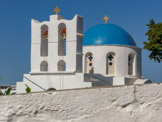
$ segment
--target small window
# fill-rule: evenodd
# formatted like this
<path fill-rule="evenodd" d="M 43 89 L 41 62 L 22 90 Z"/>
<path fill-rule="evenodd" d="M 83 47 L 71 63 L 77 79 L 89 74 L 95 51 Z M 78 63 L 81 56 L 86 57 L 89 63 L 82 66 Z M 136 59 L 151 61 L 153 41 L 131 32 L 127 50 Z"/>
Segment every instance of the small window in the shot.
<path fill-rule="evenodd" d="M 93 59 L 93 54 L 91 53 L 87 53 L 85 56 L 85 73 L 93 74 L 94 72 Z"/>
<path fill-rule="evenodd" d="M 40 71 L 48 71 L 48 63 L 45 61 L 44 60 L 41 64 L 40 69 Z"/>
<path fill-rule="evenodd" d="M 47 91 L 55 91 L 57 89 L 53 88 L 48 88 Z"/>
<path fill-rule="evenodd" d="M 115 53 L 111 52 L 112 53 L 108 53 L 106 57 L 106 74 L 115 74 Z"/>
<path fill-rule="evenodd" d="M 58 62 L 58 71 L 66 71 L 66 65 L 64 61 L 62 60 Z"/>
<path fill-rule="evenodd" d="M 134 73 L 134 54 L 129 54 L 128 57 L 128 75 L 133 75 Z"/>

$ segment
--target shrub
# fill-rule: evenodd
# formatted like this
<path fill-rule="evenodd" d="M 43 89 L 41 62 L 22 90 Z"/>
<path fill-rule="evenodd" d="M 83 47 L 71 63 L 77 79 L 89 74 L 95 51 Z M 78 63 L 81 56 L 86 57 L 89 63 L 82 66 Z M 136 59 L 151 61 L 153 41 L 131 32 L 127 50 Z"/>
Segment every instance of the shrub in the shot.
<path fill-rule="evenodd" d="M 26 84 L 25 83 L 26 89 L 26 93 L 30 93 L 31 92 L 31 88 Z"/>

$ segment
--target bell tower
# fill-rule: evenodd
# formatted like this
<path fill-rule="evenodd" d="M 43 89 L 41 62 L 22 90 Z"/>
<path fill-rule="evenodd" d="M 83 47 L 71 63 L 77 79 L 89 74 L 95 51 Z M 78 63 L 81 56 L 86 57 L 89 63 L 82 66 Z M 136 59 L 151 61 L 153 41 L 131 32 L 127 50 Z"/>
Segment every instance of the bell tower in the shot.
<path fill-rule="evenodd" d="M 61 10 L 57 6 L 53 11 L 57 14 L 55 15 L 51 15 L 50 17 L 50 21 L 39 22 L 33 19 L 32 19 L 31 23 L 32 25 L 31 29 L 32 27 L 31 48 L 31 74 L 39 73 L 59 73 L 61 72 L 66 73 L 73 72 L 77 72 L 81 73 L 82 71 L 82 48 L 83 28 L 83 17 L 77 15 L 71 20 L 62 19 L 64 18 L 57 13 Z"/>
<path fill-rule="evenodd" d="M 93 85 L 89 82 L 84 82 L 84 74 L 82 70 L 82 62 L 83 52 L 82 48 L 83 28 L 83 17 L 77 15 L 76 14 L 72 20 L 71 20 L 62 19 L 64 18 L 57 13 L 61 10 L 57 7 L 53 10 L 56 14 L 50 16 L 50 20 L 48 21 L 39 22 L 39 21 L 32 19 L 31 22 L 31 72 L 28 74 L 24 74 L 23 81 L 24 82 L 17 82 L 17 93 L 25 93 L 26 85 L 27 85 L 31 88 L 31 92 L 42 91 L 47 91 L 51 89 L 59 90 L 66 89 L 80 88 L 89 87 Z"/>

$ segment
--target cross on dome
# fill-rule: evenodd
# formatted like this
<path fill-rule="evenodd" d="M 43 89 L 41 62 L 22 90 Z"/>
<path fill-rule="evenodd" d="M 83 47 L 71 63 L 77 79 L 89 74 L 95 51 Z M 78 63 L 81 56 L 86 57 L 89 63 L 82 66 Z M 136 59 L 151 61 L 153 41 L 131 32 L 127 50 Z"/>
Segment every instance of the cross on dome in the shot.
<path fill-rule="evenodd" d="M 109 19 L 106 14 L 105 17 L 102 19 L 106 22 L 104 23 L 107 24 L 107 22 Z"/>

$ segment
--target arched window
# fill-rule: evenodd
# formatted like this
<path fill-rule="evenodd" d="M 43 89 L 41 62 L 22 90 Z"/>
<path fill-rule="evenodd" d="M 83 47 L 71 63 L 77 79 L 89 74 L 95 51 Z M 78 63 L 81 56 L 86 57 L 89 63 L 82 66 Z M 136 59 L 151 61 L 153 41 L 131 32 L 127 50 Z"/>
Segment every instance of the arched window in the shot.
<path fill-rule="evenodd" d="M 135 60 L 134 62 L 135 58 L 135 55 L 133 54 L 129 54 L 128 57 L 128 75 L 133 75 L 134 73 L 134 66 Z"/>
<path fill-rule="evenodd" d="M 43 61 L 40 66 L 40 71 L 48 71 L 48 63 L 45 61 Z"/>
<path fill-rule="evenodd" d="M 57 89 L 53 88 L 48 88 L 47 91 L 55 91 Z"/>
<path fill-rule="evenodd" d="M 48 26 L 47 25 L 43 25 L 41 28 L 41 50 L 40 55 L 43 56 L 48 56 Z"/>
<path fill-rule="evenodd" d="M 62 24 L 59 24 L 58 29 L 58 55 L 61 56 L 65 56 L 66 54 L 66 25 L 64 23 L 60 23 Z"/>
<path fill-rule="evenodd" d="M 64 61 L 62 60 L 58 62 L 58 71 L 66 71 L 66 65 Z"/>
<path fill-rule="evenodd" d="M 107 54 L 106 59 L 106 74 L 113 74 L 111 75 L 115 74 L 115 53 L 111 52 Z"/>
<path fill-rule="evenodd" d="M 93 54 L 91 53 L 87 53 L 85 56 L 85 73 L 93 74 L 94 72 L 93 59 Z"/>

